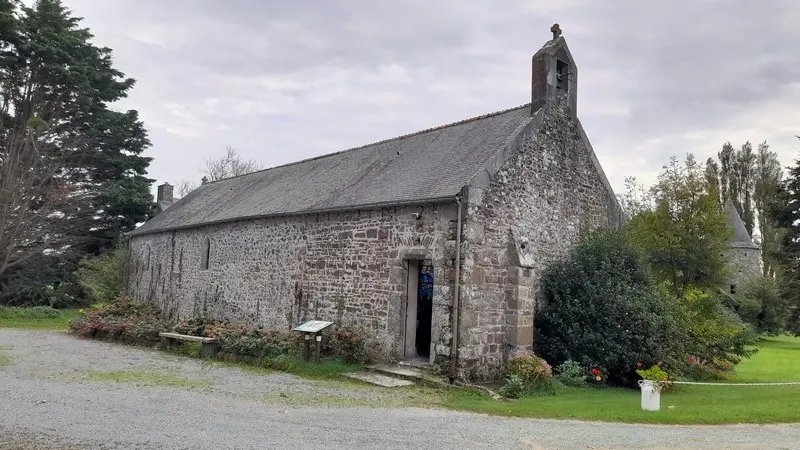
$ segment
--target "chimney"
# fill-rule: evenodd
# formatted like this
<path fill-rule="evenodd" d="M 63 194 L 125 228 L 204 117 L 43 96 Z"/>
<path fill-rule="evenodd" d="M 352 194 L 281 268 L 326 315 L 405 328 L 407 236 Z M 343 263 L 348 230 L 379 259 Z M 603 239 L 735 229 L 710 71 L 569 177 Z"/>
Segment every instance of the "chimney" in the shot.
<path fill-rule="evenodd" d="M 157 203 L 166 207 L 170 205 L 174 202 L 174 187 L 168 183 L 165 183 L 157 187 Z"/>
<path fill-rule="evenodd" d="M 551 28 L 552 38 L 533 56 L 532 67 L 532 84 L 531 115 L 535 114 L 538 110 L 544 107 L 546 111 L 556 102 L 566 101 L 572 116 L 576 117 L 577 89 L 577 68 L 562 34 L 562 30 L 558 24 L 554 24 Z"/>

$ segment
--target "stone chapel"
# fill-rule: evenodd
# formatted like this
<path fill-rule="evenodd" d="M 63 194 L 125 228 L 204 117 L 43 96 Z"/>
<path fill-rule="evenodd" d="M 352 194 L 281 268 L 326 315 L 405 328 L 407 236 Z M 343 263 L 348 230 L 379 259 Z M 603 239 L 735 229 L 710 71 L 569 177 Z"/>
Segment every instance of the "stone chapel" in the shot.
<path fill-rule="evenodd" d="M 221 181 L 206 183 L 172 204 L 171 186 L 161 185 L 159 203 L 163 210 L 131 234 L 131 296 L 152 301 L 176 321 L 200 316 L 288 330 L 306 320 L 317 319 L 368 329 L 372 343 L 392 359 L 425 361 L 460 379 L 490 379 L 499 376 L 509 353 L 532 350 L 538 278 L 544 266 L 567 251 L 585 229 L 620 226 L 623 214 L 577 115 L 578 68 L 557 25 L 552 26 L 553 37 L 532 57 L 531 100 L 523 105 L 402 136 Z"/>

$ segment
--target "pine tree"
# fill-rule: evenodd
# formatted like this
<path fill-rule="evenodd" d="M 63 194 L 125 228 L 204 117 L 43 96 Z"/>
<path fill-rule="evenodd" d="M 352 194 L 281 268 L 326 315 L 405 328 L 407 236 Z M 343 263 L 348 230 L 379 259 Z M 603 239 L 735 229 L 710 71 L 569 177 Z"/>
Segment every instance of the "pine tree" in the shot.
<path fill-rule="evenodd" d="M 778 227 L 782 229 L 783 233 L 780 243 L 780 249 L 777 254 L 780 265 L 779 276 L 784 294 L 796 307 L 794 331 L 800 335 L 800 158 L 793 167 L 789 168 L 789 176 L 782 185 L 771 208 L 772 216 L 775 220 Z"/>
<path fill-rule="evenodd" d="M 39 0 L 29 8 L 14 0 L 0 0 L 0 136 L 0 157 L 6 185 L 24 187 L 16 190 L 18 194 L 0 199 L 0 212 L 4 220 L 0 234 L 0 277 L 6 269 L 23 270 L 34 260 L 38 267 L 74 261 L 87 254 L 96 254 L 110 247 L 120 233 L 131 230 L 152 213 L 153 201 L 146 172 L 150 159 L 141 154 L 151 144 L 136 111 L 115 111 L 110 105 L 126 96 L 135 82 L 113 67 L 111 49 L 91 44 L 93 36 L 59 0 Z M 15 171 L 9 162 L 12 155 L 34 170 Z M 43 257 L 48 251 L 61 259 Z"/>

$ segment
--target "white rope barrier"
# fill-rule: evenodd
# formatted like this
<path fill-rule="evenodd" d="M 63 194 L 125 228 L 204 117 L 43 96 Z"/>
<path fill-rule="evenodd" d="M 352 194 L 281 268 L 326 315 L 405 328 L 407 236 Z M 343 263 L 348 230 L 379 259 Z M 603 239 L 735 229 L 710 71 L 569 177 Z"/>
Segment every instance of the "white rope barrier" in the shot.
<path fill-rule="evenodd" d="M 800 385 L 800 382 L 786 382 L 764 383 L 726 383 L 704 382 L 696 382 L 674 381 L 670 381 L 667 383 L 672 384 L 699 385 L 727 386 L 771 386 L 794 385 Z"/>

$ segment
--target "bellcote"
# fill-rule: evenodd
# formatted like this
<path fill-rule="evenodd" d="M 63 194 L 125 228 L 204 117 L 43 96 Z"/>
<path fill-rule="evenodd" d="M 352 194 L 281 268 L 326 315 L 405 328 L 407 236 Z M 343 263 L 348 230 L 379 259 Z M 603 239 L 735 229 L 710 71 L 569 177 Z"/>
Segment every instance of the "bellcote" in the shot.
<path fill-rule="evenodd" d="M 532 85 L 531 116 L 542 107 L 547 107 L 556 101 L 566 101 L 572 116 L 576 117 L 577 95 L 577 67 L 572 57 L 558 24 L 554 24 L 551 28 L 554 37 L 549 41 L 532 57 Z"/>

